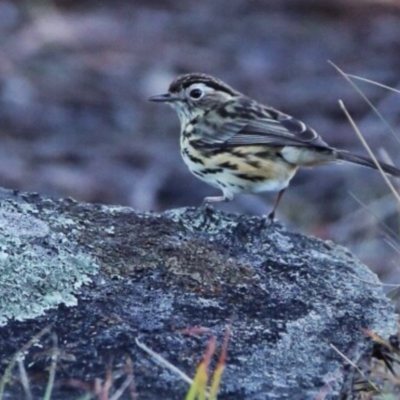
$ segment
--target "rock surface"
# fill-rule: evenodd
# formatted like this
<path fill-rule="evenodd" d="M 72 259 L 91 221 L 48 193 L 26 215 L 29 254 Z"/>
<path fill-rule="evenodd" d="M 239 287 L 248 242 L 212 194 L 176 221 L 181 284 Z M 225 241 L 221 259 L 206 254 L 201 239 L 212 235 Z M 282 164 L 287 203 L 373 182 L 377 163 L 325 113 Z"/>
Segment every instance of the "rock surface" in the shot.
<path fill-rule="evenodd" d="M 288 231 L 278 223 L 269 226 L 261 218 L 221 213 L 216 211 L 190 208 L 173 210 L 161 214 L 136 212 L 129 208 L 78 203 L 70 199 L 54 199 L 2 190 L 0 209 L 0 286 L 0 348 L 2 374 L 10 358 L 39 331 L 50 324 L 52 332 L 57 334 L 60 355 L 54 392 L 55 399 L 76 399 L 86 383 L 103 377 L 108 364 L 116 375 L 115 388 L 123 379 L 124 357 L 129 355 L 132 360 L 138 400 L 160 398 L 183 399 L 188 385 L 170 371 L 156 364 L 136 343 L 137 338 L 191 377 L 210 337 L 183 334 L 182 329 L 198 326 L 209 328 L 220 342 L 228 323 L 232 331 L 219 399 L 313 399 L 319 393 L 326 393 L 325 399 L 348 398 L 342 388 L 348 386 L 349 375 L 341 357 L 330 347 L 331 343 L 355 363 L 368 354 L 371 347 L 360 328 L 371 329 L 385 337 L 396 331 L 396 322 L 390 302 L 385 298 L 374 274 L 342 247 Z M 42 398 L 50 363 L 51 337 L 44 335 L 37 344 L 24 352 L 24 360 L 34 398 Z M 11 374 L 14 378 L 6 385 L 4 398 L 24 398 L 16 367 Z"/>

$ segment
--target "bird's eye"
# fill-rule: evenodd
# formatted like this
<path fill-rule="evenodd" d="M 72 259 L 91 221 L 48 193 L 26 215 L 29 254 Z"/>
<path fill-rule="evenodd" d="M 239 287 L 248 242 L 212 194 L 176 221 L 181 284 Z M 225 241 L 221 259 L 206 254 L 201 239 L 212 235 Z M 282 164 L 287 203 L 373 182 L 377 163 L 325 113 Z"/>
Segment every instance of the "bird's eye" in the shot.
<path fill-rule="evenodd" d="M 197 88 L 190 90 L 189 95 L 192 99 L 199 99 L 202 95 L 203 93 L 201 89 Z"/>

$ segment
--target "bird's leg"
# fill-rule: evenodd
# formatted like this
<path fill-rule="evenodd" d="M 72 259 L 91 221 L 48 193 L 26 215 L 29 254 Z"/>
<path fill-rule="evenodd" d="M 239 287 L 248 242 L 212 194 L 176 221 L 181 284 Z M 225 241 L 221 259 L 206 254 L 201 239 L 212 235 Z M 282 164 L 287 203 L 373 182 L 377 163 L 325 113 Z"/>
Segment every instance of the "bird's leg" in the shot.
<path fill-rule="evenodd" d="M 231 200 L 223 195 L 222 196 L 208 197 L 204 198 L 203 202 L 203 206 L 204 205 L 211 203 L 222 202 Z"/>
<path fill-rule="evenodd" d="M 212 207 L 211 203 L 223 202 L 227 202 L 232 200 L 233 199 L 233 195 L 229 193 L 223 193 L 223 195 L 219 196 L 217 196 L 205 197 L 202 203 L 202 206 L 205 207 L 206 211 L 208 209 L 212 209 Z"/>
<path fill-rule="evenodd" d="M 273 222 L 275 217 L 275 213 L 282 197 L 286 189 L 283 189 L 279 191 L 276 197 L 275 202 L 273 208 L 267 217 L 270 221 L 271 222 Z"/>

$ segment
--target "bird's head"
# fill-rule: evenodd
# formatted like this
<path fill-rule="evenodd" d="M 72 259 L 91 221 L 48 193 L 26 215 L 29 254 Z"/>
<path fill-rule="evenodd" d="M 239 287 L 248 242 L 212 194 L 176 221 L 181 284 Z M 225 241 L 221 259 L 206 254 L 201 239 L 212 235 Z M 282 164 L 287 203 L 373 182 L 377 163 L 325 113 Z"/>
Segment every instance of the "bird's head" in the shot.
<path fill-rule="evenodd" d="M 151 97 L 150 100 L 156 102 L 165 102 L 175 109 L 182 125 L 186 125 L 186 123 L 197 117 L 202 115 L 211 109 L 216 108 L 228 101 L 241 94 L 220 80 L 208 75 L 200 73 L 191 73 L 177 77 L 170 85 L 168 92 L 164 94 Z"/>

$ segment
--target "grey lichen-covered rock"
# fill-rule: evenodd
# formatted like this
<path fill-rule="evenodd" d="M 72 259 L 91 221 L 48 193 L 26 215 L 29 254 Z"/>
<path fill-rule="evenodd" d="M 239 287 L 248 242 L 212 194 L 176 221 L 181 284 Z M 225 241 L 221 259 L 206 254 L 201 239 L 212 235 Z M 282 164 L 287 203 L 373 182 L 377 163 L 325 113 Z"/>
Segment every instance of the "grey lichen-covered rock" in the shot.
<path fill-rule="evenodd" d="M 77 298 L 73 295 L 82 284 L 90 282 L 90 276 L 97 272 L 97 267 L 95 259 L 85 252 L 80 251 L 79 246 L 68 240 L 58 227 L 68 228 L 74 222 L 50 212 L 46 218 L 46 210 L 42 214 L 36 205 L 11 201 L 2 201 L 0 211 L 0 285 L 1 289 L 0 304 L 0 326 L 5 324 L 10 317 L 16 320 L 22 320 L 35 317 L 43 314 L 45 310 L 63 303 L 69 306 L 77 305 Z M 51 229 L 49 224 L 53 221 Z"/>
<path fill-rule="evenodd" d="M 31 194 L 20 194 L 3 190 L 0 194 L 0 219 L 2 223 L 0 235 L 0 323 L 0 350 L 3 372 L 8 359 L 45 326 L 51 325 L 58 338 L 60 358 L 54 395 L 55 399 L 72 399 L 78 397 L 71 387 L 103 377 L 107 365 L 113 360 L 113 372 L 121 370 L 125 355 L 132 357 L 138 399 L 183 399 L 188 386 L 173 373 L 158 365 L 134 342 L 137 338 L 189 375 L 193 375 L 208 338 L 185 335 L 183 329 L 198 326 L 209 328 L 220 339 L 228 323 L 232 331 L 219 399 L 312 399 L 323 392 L 327 399 L 348 398 L 343 389 L 350 379 L 342 358 L 331 348 L 332 344 L 355 363 L 366 356 L 372 347 L 360 328 L 368 328 L 385 337 L 396 331 L 396 321 L 391 304 L 384 296 L 373 274 L 342 247 L 288 231 L 278 224 L 268 225 L 261 218 L 227 214 L 203 209 L 181 209 L 162 213 L 138 213 L 128 208 L 76 203 L 72 200 L 54 200 Z M 43 337 L 39 345 L 24 353 L 35 399 L 43 395 L 49 361 L 46 355 L 52 345 L 49 337 Z M 24 398 L 19 384 L 15 380 L 6 385 L 6 394 L 11 398 Z"/>

